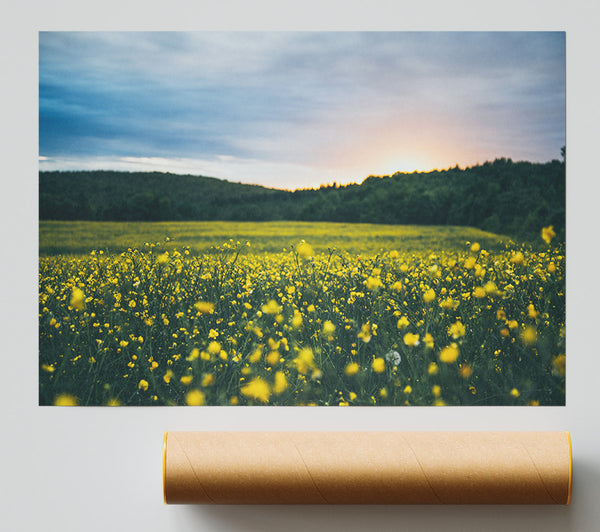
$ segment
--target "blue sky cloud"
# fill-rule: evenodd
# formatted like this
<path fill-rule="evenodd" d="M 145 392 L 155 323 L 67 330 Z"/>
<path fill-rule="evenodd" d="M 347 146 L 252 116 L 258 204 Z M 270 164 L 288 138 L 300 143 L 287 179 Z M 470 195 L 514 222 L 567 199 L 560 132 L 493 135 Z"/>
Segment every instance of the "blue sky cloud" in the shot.
<path fill-rule="evenodd" d="M 159 166 L 230 179 L 289 188 L 318 185 L 324 182 L 358 182 L 368 175 L 469 165 L 502 156 L 543 162 L 560 156 L 560 149 L 565 143 L 565 38 L 562 32 L 469 33 L 355 32 L 216 32 L 41 32 L 40 37 L 39 144 L 40 168 L 143 168 Z"/>

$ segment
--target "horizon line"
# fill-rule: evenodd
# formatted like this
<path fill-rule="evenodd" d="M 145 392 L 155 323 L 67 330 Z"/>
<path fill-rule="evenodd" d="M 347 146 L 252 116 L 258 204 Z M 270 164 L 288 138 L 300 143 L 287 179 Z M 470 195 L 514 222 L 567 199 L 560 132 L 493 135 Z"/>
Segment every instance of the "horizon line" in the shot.
<path fill-rule="evenodd" d="M 78 168 L 53 169 L 49 170 L 38 169 L 38 173 L 46 172 L 47 173 L 57 172 L 72 173 L 83 172 L 87 173 L 102 172 L 111 172 L 125 174 L 157 174 L 170 175 L 184 177 L 198 177 L 223 181 L 233 184 L 237 184 L 260 187 L 271 190 L 278 190 L 291 192 L 309 190 L 318 190 L 322 188 L 341 188 L 354 185 L 359 186 L 364 183 L 367 179 L 374 178 L 388 178 L 397 175 L 429 174 L 436 172 L 445 172 L 456 169 L 463 170 L 482 166 L 503 160 L 512 164 L 524 163 L 533 164 L 549 164 L 554 162 L 565 163 L 566 159 L 561 160 L 557 158 L 545 161 L 513 160 L 511 157 L 501 156 L 493 159 L 462 166 L 458 162 L 454 165 L 443 168 L 433 168 L 426 170 L 421 170 L 415 169 L 410 171 L 400 170 L 387 174 L 368 174 L 360 181 L 353 181 L 342 183 L 335 180 L 327 183 L 322 183 L 318 186 L 295 188 L 289 188 L 265 185 L 257 182 L 247 182 L 226 178 L 207 175 L 199 173 L 179 173 L 175 171 L 163 170 L 140 170 L 101 168 L 92 169 Z M 51 157 L 39 156 L 39 161 L 51 160 Z"/>

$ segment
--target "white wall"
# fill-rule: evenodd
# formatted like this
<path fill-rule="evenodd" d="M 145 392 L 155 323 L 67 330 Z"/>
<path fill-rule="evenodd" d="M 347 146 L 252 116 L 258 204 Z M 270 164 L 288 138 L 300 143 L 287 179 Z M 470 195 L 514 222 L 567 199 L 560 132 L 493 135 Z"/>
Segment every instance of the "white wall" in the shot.
<path fill-rule="evenodd" d="M 483 2 L 474 1 L 398 2 L 318 1 L 292 2 L 206 2 L 105 0 L 91 3 L 59 0 L 45 3 L 27 0 L 2 7 L 0 40 L 1 74 L 0 122 L 1 205 L 0 271 L 1 289 L 0 410 L 2 417 L 0 480 L 0 530 L 90 531 L 125 530 L 170 531 L 370 530 L 453 531 L 591 531 L 600 529 L 600 434 L 597 407 L 600 397 L 600 345 L 596 336 L 599 298 L 597 210 L 599 153 L 598 9 L 585 7 L 592 2 L 562 0 Z M 38 30 L 82 29 L 251 29 L 446 29 L 566 30 L 568 95 L 567 236 L 568 247 L 567 316 L 568 359 L 567 407 L 521 408 L 250 408 L 45 408 L 37 406 L 37 36 Z M 191 507 L 162 505 L 161 462 L 163 430 L 327 430 L 570 430 L 573 438 L 574 478 L 572 505 L 568 507 L 416 507 L 242 507 Z"/>

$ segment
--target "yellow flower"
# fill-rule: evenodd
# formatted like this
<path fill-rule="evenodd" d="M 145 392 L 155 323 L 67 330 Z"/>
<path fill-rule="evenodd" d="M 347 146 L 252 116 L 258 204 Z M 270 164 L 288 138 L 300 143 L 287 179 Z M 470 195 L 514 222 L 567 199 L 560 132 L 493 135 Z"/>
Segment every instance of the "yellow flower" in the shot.
<path fill-rule="evenodd" d="M 538 310 L 537 312 L 533 304 L 529 304 L 527 308 L 528 312 L 528 316 L 533 319 L 537 318 L 539 314 Z"/>
<path fill-rule="evenodd" d="M 208 335 L 210 339 L 215 339 L 217 338 L 219 334 L 216 330 L 211 328 Z"/>
<path fill-rule="evenodd" d="M 241 388 L 240 391 L 243 395 L 251 399 L 254 399 L 264 403 L 268 402 L 271 395 L 271 389 L 268 383 L 260 377 L 256 377 L 246 385 Z"/>
<path fill-rule="evenodd" d="M 54 372 L 55 370 L 54 366 L 52 364 L 50 365 L 42 364 L 41 367 L 42 370 L 47 372 L 50 373 Z"/>
<path fill-rule="evenodd" d="M 310 369 L 314 368 L 314 355 L 312 349 L 306 347 L 301 349 L 297 357 L 293 361 L 296 366 L 297 371 L 303 375 L 307 374 Z"/>
<path fill-rule="evenodd" d="M 552 239 L 556 234 L 553 229 L 553 225 L 550 225 L 550 226 L 542 228 L 541 232 L 541 236 L 544 241 L 548 244 L 550 243 Z"/>
<path fill-rule="evenodd" d="M 302 315 L 299 311 L 295 309 L 294 314 L 292 320 L 292 325 L 295 329 L 299 329 L 302 325 L 303 321 Z"/>
<path fill-rule="evenodd" d="M 314 251 L 312 247 L 307 243 L 303 241 L 298 244 L 296 249 L 299 256 L 303 257 L 304 258 L 309 258 L 313 256 L 314 255 Z"/>
<path fill-rule="evenodd" d="M 424 341 L 427 348 L 432 349 L 433 349 L 434 345 L 434 340 L 433 336 L 429 333 L 427 333 L 424 338 Z"/>
<path fill-rule="evenodd" d="M 368 343 L 371 339 L 371 327 L 370 323 L 366 323 L 361 326 L 361 332 L 358 333 L 357 337 L 362 339 L 364 343 Z"/>
<path fill-rule="evenodd" d="M 535 328 L 530 326 L 527 326 L 521 331 L 520 336 L 521 341 L 526 345 L 534 345 L 537 341 L 537 332 Z"/>
<path fill-rule="evenodd" d="M 382 282 L 380 278 L 379 277 L 375 277 L 369 276 L 365 282 L 366 284 L 367 289 L 372 291 L 382 286 Z"/>
<path fill-rule="evenodd" d="M 196 359 L 200 356 L 200 350 L 197 348 L 193 348 L 190 353 L 190 355 L 185 359 L 188 361 L 192 361 Z"/>
<path fill-rule="evenodd" d="M 465 335 L 465 327 L 463 323 L 459 321 L 458 321 L 448 327 L 448 334 L 452 336 L 453 339 L 457 339 Z"/>
<path fill-rule="evenodd" d="M 323 323 L 322 334 L 326 336 L 331 336 L 334 332 L 336 328 L 336 326 L 329 320 L 328 320 Z"/>
<path fill-rule="evenodd" d="M 474 257 L 469 257 L 465 260 L 464 265 L 464 267 L 467 269 L 471 269 L 475 266 L 476 260 Z"/>
<path fill-rule="evenodd" d="M 388 396 L 388 392 L 387 388 L 383 387 L 385 388 L 381 388 L 379 392 L 379 396 L 383 399 L 387 398 Z M 356 394 L 350 394 L 355 396 L 354 397 L 353 399 L 351 396 L 351 400 L 355 400 L 354 399 L 356 396 Z"/>
<path fill-rule="evenodd" d="M 285 391 L 288 387 L 288 383 L 287 379 L 285 375 L 282 371 L 276 371 L 274 378 L 273 393 L 279 395 Z"/>
<path fill-rule="evenodd" d="M 480 286 L 479 286 L 475 288 L 473 292 L 473 296 L 480 299 L 486 297 L 486 292 L 484 288 Z"/>
<path fill-rule="evenodd" d="M 404 388 L 403 392 L 408 395 L 412 393 L 412 387 L 409 385 L 408 385 Z"/>
<path fill-rule="evenodd" d="M 392 288 L 394 291 L 398 292 L 402 290 L 403 286 L 401 281 L 397 281 L 393 283 Z"/>
<path fill-rule="evenodd" d="M 430 362 L 432 363 L 429 363 L 427 371 L 429 375 L 435 375 L 438 373 L 439 369 L 438 365 L 434 362 Z"/>
<path fill-rule="evenodd" d="M 480 244 L 476 242 L 474 242 L 471 246 L 470 251 L 476 253 L 480 251 Z"/>
<path fill-rule="evenodd" d="M 498 292 L 497 286 L 493 281 L 489 281 L 484 285 L 484 289 L 486 293 L 486 294 L 490 294 L 494 295 Z"/>
<path fill-rule="evenodd" d="M 454 300 L 450 297 L 448 297 L 440 302 L 439 305 L 442 309 L 446 310 L 455 309 L 460 305 L 459 301 Z"/>
<path fill-rule="evenodd" d="M 273 314 L 271 315 L 277 314 L 281 312 L 282 308 L 275 300 L 270 300 L 269 302 L 261 307 L 262 312 L 266 314 Z"/>
<path fill-rule="evenodd" d="M 452 343 L 451 345 L 444 348 L 440 351 L 439 357 L 440 361 L 448 364 L 453 363 L 456 361 L 459 355 L 459 351 L 458 347 L 456 343 Z"/>
<path fill-rule="evenodd" d="M 209 353 L 213 355 L 217 355 L 220 353 L 221 349 L 221 345 L 220 343 L 216 341 L 211 341 L 213 342 L 210 342 L 207 349 Z"/>
<path fill-rule="evenodd" d="M 259 344 L 252 354 L 248 357 L 248 361 L 251 363 L 256 363 L 260 361 L 262 357 L 263 351 L 262 352 L 263 346 L 264 345 L 260 344 Z"/>
<path fill-rule="evenodd" d="M 514 397 L 514 398 L 518 398 L 520 396 L 520 392 L 515 388 L 514 388 L 510 391 L 510 395 Z"/>
<path fill-rule="evenodd" d="M 191 375 L 185 375 L 180 378 L 180 382 L 185 385 L 187 386 L 188 385 L 192 382 L 193 378 L 193 376 Z"/>
<path fill-rule="evenodd" d="M 117 398 L 112 398 L 108 400 L 106 404 L 108 406 L 120 406 L 122 405 L 121 401 Z"/>
<path fill-rule="evenodd" d="M 510 260 L 513 264 L 519 265 L 524 263 L 524 256 L 522 252 L 519 251 L 512 254 Z"/>
<path fill-rule="evenodd" d="M 174 375 L 173 371 L 169 369 L 168 369 L 163 377 L 164 382 L 167 384 L 169 384 L 171 379 Z"/>
<path fill-rule="evenodd" d="M 409 333 L 405 334 L 403 339 L 405 344 L 408 346 L 414 346 L 418 345 L 419 341 L 419 335 L 417 334 L 416 334 Z"/>
<path fill-rule="evenodd" d="M 468 364 L 462 365 L 462 363 L 459 367 L 459 371 L 460 375 L 463 379 L 467 379 L 468 378 L 472 375 L 473 371 L 472 367 Z"/>
<path fill-rule="evenodd" d="M 564 376 L 566 371 L 566 356 L 563 354 L 559 354 L 552 359 L 553 373 Z"/>
<path fill-rule="evenodd" d="M 423 300 L 425 303 L 429 303 L 434 300 L 436 295 L 434 290 L 431 288 L 430 287 L 423 295 Z"/>
<path fill-rule="evenodd" d="M 409 322 L 406 316 L 402 316 L 398 321 L 397 324 L 397 328 L 401 330 L 405 328 L 409 325 Z"/>
<path fill-rule="evenodd" d="M 269 365 L 274 366 L 278 364 L 280 360 L 280 355 L 279 351 L 275 350 L 274 351 L 270 351 L 266 357 L 266 360 Z"/>
<path fill-rule="evenodd" d="M 210 386 L 215 383 L 215 378 L 213 374 L 209 373 L 205 374 L 204 374 L 202 379 L 201 384 L 202 387 L 206 387 Z"/>
<path fill-rule="evenodd" d="M 198 314 L 212 314 L 214 311 L 215 306 L 214 303 L 209 302 L 205 301 L 198 301 L 194 306 L 197 311 Z"/>
<path fill-rule="evenodd" d="M 146 380 L 142 379 L 141 379 L 138 384 L 138 389 L 145 391 L 148 390 L 149 384 Z"/>
<path fill-rule="evenodd" d="M 85 306 L 85 294 L 80 288 L 74 287 L 72 291 L 70 302 L 70 306 L 75 310 L 80 311 L 84 310 Z"/>
<path fill-rule="evenodd" d="M 385 361 L 383 358 L 379 357 L 373 360 L 372 364 L 372 368 L 375 373 L 383 373 L 385 370 Z"/>
<path fill-rule="evenodd" d="M 270 349 L 272 350 L 276 350 L 279 348 L 280 344 L 284 343 L 283 340 L 283 339 L 276 341 L 272 338 L 268 338 L 267 342 Z"/>
<path fill-rule="evenodd" d="M 441 388 L 439 385 L 435 385 L 433 386 L 432 387 L 432 393 L 435 398 L 436 398 L 440 397 L 441 393 Z"/>
<path fill-rule="evenodd" d="M 55 398 L 54 403 L 55 406 L 75 406 L 79 405 L 77 397 L 70 394 L 60 394 Z"/>
<path fill-rule="evenodd" d="M 189 391 L 186 395 L 186 404 L 189 406 L 201 406 L 205 404 L 205 394 L 201 391 L 197 389 L 194 389 Z"/>
<path fill-rule="evenodd" d="M 358 372 L 360 368 L 359 364 L 355 362 L 351 362 L 346 366 L 345 370 L 345 374 L 348 376 L 352 376 L 358 373 Z"/>

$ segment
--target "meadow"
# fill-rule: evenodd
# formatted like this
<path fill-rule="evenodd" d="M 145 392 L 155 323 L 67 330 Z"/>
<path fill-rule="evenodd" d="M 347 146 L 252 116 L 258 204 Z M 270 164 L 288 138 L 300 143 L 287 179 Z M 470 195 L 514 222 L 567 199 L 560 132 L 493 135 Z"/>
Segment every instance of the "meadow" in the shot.
<path fill-rule="evenodd" d="M 468 227 L 279 222 L 40 222 L 39 276 L 39 402 L 44 405 L 503 405 L 556 405 L 565 404 L 565 243 L 556 242 L 552 228 L 540 228 L 540 241 L 527 244 Z"/>
<path fill-rule="evenodd" d="M 304 222 L 205 222 L 165 222 L 41 221 L 39 225 L 39 255 L 87 255 L 93 250 L 109 253 L 120 253 L 132 248 L 147 250 L 149 243 L 159 243 L 163 252 L 186 248 L 193 254 L 212 253 L 215 247 L 231 240 L 251 243 L 245 254 L 270 253 L 281 253 L 302 240 L 310 241 L 317 254 L 335 248 L 341 252 L 369 255 L 392 249 L 402 249 L 406 251 L 426 251 L 438 247 L 456 251 L 464 249 L 465 239 L 478 241 L 488 249 L 502 249 L 508 237 L 468 227 L 454 226 L 429 226 Z"/>

